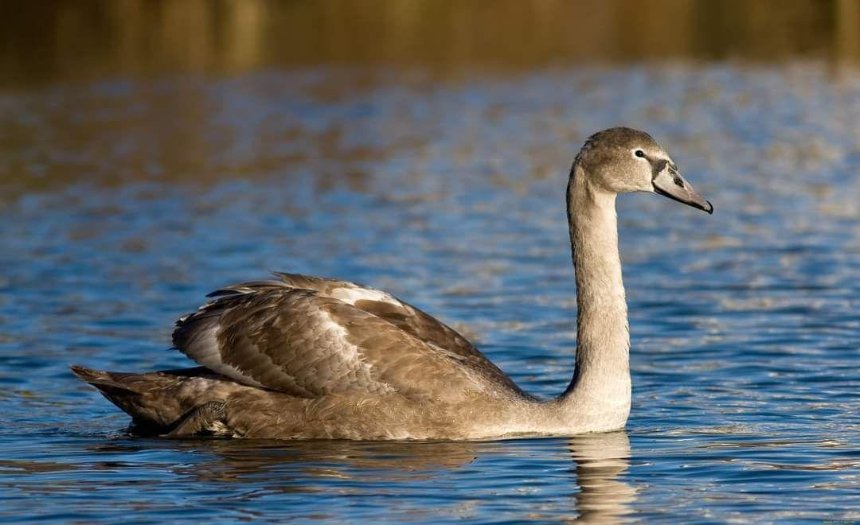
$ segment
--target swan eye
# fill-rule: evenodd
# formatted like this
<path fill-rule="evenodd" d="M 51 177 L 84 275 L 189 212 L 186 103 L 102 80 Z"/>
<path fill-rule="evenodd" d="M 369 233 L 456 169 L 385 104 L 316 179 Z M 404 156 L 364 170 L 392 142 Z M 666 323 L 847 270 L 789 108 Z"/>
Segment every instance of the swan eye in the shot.
<path fill-rule="evenodd" d="M 643 150 L 639 149 L 638 149 L 634 151 L 634 154 L 636 157 L 643 158 L 645 157 L 645 154 Z"/>

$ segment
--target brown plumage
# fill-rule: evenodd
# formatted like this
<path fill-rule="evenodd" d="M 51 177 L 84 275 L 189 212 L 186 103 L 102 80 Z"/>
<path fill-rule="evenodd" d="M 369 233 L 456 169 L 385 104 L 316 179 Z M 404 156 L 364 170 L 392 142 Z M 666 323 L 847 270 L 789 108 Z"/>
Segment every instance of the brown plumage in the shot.
<path fill-rule="evenodd" d="M 385 293 L 349 282 L 276 272 L 278 279 L 243 283 L 211 292 L 212 301 L 178 320 L 173 336 L 174 346 L 204 367 L 142 374 L 99 372 L 76 366 L 72 370 L 80 378 L 96 387 L 110 400 L 133 417 L 134 431 L 163 433 L 172 437 L 209 434 L 241 437 L 308 438 L 413 438 L 417 426 L 445 426 L 451 418 L 443 414 L 445 405 L 465 403 L 472 397 L 529 397 L 460 334 L 420 310 Z M 339 416 L 343 410 L 367 422 L 344 431 Z M 382 421 L 388 421 L 383 432 L 377 429 Z"/>
<path fill-rule="evenodd" d="M 435 319 L 387 294 L 346 282 L 278 273 L 282 280 L 245 283 L 214 292 L 215 300 L 178 322 L 173 337 L 174 346 L 196 361 L 237 381 L 305 398 L 311 398 L 350 391 L 374 394 L 394 393 L 417 399 L 459 400 L 470 393 L 483 391 L 487 383 L 495 382 L 517 389 L 502 372 L 456 332 Z"/>
<path fill-rule="evenodd" d="M 591 136 L 575 160 L 568 185 L 568 213 L 578 294 L 578 341 L 576 373 L 566 391 L 556 399 L 542 401 L 529 396 L 460 334 L 420 310 L 384 292 L 343 281 L 280 273 L 276 279 L 243 283 L 214 291 L 210 302 L 178 321 L 173 336 L 173 345 L 202 367 L 140 374 L 101 372 L 73 366 L 72 371 L 132 416 L 136 430 L 178 437 L 206 435 L 290 439 L 332 438 L 351 439 L 479 439 L 528 435 L 559 435 L 614 430 L 624 427 L 630 408 L 629 337 L 617 237 L 615 198 L 619 192 L 644 191 L 658 193 L 710 212 L 713 208 L 683 180 L 668 155 L 648 134 L 626 128 L 614 128 Z"/>

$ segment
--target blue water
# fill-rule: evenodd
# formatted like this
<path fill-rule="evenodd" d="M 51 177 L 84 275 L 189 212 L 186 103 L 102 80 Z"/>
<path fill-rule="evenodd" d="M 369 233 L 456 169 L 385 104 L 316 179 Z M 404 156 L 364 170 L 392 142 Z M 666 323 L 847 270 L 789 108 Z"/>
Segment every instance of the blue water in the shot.
<path fill-rule="evenodd" d="M 860 520 L 860 123 L 860 76 L 803 63 L 768 67 L 669 64 L 488 74 L 442 79 L 420 72 L 320 69 L 218 78 L 189 76 L 52 86 L 33 92 L 0 94 L 0 385 L 0 520 L 155 521 L 201 518 L 212 521 L 537 521 L 756 522 Z M 621 123 L 647 129 L 666 146 L 687 178 L 716 206 L 713 217 L 650 194 L 619 199 L 622 253 L 630 312 L 634 405 L 626 432 L 569 438 L 470 443 L 263 442 L 210 440 L 170 441 L 127 437 L 127 417 L 68 372 L 69 363 L 130 372 L 189 366 L 183 355 L 168 349 L 173 320 L 197 307 L 211 289 L 278 270 L 339 277 L 385 289 L 459 328 L 528 391 L 552 397 L 569 382 L 575 345 L 575 304 L 564 208 L 564 188 L 571 159 L 589 132 Z"/>

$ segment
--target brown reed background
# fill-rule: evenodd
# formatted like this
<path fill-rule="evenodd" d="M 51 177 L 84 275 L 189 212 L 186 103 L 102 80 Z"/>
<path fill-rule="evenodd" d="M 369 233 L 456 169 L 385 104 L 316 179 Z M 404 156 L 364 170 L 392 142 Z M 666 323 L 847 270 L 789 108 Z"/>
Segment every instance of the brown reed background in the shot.
<path fill-rule="evenodd" d="M 448 71 L 476 68 L 524 68 L 557 64 L 655 60 L 723 60 L 777 61 L 796 58 L 824 59 L 837 64 L 855 63 L 860 56 L 860 0 L 284 0 L 177 0 L 5 1 L 0 3 L 0 85 L 8 87 L 121 75 L 153 75 L 181 72 L 236 74 L 253 70 L 325 64 L 346 65 L 388 64 L 425 67 Z"/>

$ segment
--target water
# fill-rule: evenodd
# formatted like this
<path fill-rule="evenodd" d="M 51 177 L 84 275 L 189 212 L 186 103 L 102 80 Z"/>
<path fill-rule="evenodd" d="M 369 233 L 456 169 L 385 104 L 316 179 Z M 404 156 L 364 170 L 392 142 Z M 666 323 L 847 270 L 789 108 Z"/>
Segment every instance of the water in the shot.
<path fill-rule="evenodd" d="M 438 78 L 423 70 L 326 68 L 250 73 L 230 78 L 188 75 L 57 85 L 1 96 L 0 182 L 0 520 L 155 521 L 198 518 L 223 521 L 562 521 L 747 522 L 860 520 L 860 317 L 860 77 L 849 71 L 833 78 L 825 65 L 809 62 L 768 67 L 674 64 L 570 68 Z M 627 195 L 619 200 L 622 251 L 630 312 L 634 405 L 626 432 L 570 438 L 470 443 L 272 442 L 138 439 L 124 435 L 127 417 L 68 372 L 69 363 L 132 372 L 189 365 L 184 356 L 168 349 L 172 321 L 197 306 L 208 290 L 280 270 L 341 277 L 384 288 L 458 327 L 529 392 L 552 397 L 568 383 L 573 362 L 575 305 L 564 211 L 564 187 L 571 158 L 589 132 L 619 123 L 647 129 L 666 145 L 688 179 L 717 207 L 713 217 L 652 195 Z"/>

